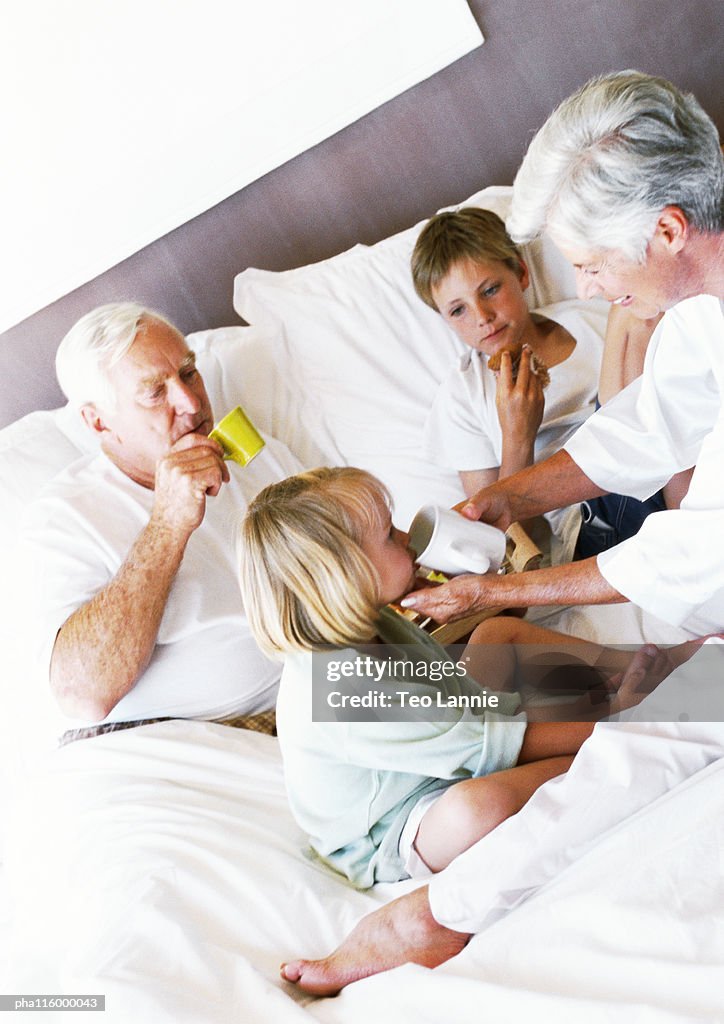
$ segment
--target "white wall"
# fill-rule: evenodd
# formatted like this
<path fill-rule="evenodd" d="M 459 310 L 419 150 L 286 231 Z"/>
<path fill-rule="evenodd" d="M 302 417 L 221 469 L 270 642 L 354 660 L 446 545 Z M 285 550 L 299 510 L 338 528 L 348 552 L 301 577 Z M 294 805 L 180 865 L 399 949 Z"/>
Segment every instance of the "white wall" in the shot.
<path fill-rule="evenodd" d="M 0 305 L 0 331 L 5 329 L 88 280 L 479 45 L 483 39 L 464 0 L 366 0 L 358 5 L 337 0 L 25 0 L 11 0 L 5 5 L 0 53 L 0 130 L 3 152 L 0 197 L 0 271 L 3 283 Z"/>

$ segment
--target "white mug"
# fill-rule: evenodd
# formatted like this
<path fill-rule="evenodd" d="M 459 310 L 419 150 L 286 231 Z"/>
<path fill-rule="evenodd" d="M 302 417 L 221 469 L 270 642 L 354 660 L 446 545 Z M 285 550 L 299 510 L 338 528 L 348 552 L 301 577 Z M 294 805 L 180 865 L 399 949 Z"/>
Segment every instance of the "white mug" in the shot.
<path fill-rule="evenodd" d="M 467 519 L 454 510 L 431 505 L 421 508 L 414 518 L 409 529 L 409 545 L 415 552 L 420 564 L 448 575 L 467 573 L 483 574 L 489 571 L 496 571 L 502 564 L 506 551 L 506 537 L 504 532 L 487 524 Z"/>

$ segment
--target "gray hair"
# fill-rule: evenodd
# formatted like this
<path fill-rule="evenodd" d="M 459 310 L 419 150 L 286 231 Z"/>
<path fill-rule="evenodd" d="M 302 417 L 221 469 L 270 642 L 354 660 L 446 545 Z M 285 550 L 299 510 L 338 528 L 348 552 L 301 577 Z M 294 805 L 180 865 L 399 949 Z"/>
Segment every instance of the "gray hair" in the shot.
<path fill-rule="evenodd" d="M 535 136 L 515 179 L 508 229 L 515 242 L 531 241 L 547 227 L 573 246 L 598 250 L 620 249 L 636 262 L 643 262 L 660 211 L 667 205 L 679 206 L 695 229 L 705 232 L 721 232 L 723 223 L 724 165 L 716 127 L 692 94 L 686 94 L 664 79 L 629 70 L 593 78 L 558 107 Z"/>
<path fill-rule="evenodd" d="M 70 403 L 77 408 L 91 403 L 107 411 L 115 411 L 116 397 L 108 376 L 108 370 L 128 352 L 142 327 L 149 322 L 159 322 L 177 330 L 164 316 L 135 302 L 119 302 L 101 306 L 84 315 L 69 331 L 62 340 L 56 354 L 56 373 L 60 386 Z"/>

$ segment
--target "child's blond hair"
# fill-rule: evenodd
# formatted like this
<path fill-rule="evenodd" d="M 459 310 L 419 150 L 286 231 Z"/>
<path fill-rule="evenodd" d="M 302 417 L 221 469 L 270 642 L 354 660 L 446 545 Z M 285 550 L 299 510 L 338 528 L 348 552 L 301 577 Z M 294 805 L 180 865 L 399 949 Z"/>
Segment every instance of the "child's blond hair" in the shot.
<path fill-rule="evenodd" d="M 432 292 L 448 274 L 454 265 L 464 261 L 481 262 L 495 260 L 503 262 L 519 276 L 522 274 L 521 256 L 518 248 L 507 233 L 504 222 L 494 212 L 475 207 L 464 207 L 456 211 L 448 211 L 433 216 L 422 230 L 415 245 L 411 259 L 411 268 L 414 287 L 419 297 L 434 310 L 438 311 Z"/>
<path fill-rule="evenodd" d="M 240 529 L 238 550 L 242 598 L 250 626 L 261 649 L 272 657 L 289 652 L 370 641 L 375 634 L 379 608 L 379 575 L 361 545 L 368 531 L 378 528 L 391 504 L 389 493 L 381 482 L 365 471 L 350 467 L 314 469 L 268 486 L 251 503 Z"/>

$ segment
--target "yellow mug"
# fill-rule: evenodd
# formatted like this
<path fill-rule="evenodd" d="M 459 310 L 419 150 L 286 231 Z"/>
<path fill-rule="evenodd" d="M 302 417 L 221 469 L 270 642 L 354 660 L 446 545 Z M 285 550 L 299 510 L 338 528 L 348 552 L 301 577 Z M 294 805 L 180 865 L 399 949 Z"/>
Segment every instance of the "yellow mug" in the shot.
<path fill-rule="evenodd" d="M 264 447 L 265 442 L 241 407 L 237 407 L 221 419 L 211 432 L 209 436 L 217 441 L 223 449 L 225 458 L 233 460 L 242 466 L 246 466 Z"/>

